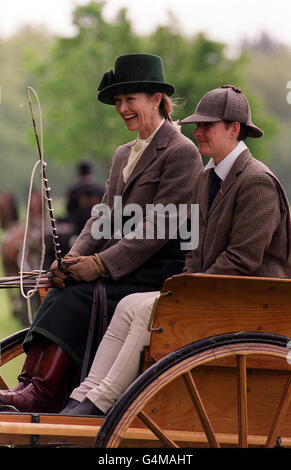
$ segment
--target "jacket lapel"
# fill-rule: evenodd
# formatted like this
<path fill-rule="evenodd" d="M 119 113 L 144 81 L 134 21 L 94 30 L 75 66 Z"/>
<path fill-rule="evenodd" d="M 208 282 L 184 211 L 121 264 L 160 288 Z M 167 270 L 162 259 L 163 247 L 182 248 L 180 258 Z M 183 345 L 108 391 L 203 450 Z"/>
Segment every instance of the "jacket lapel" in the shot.
<path fill-rule="evenodd" d="M 151 164 L 157 157 L 158 150 L 160 150 L 167 147 L 170 138 L 173 130 L 173 126 L 166 120 L 161 127 L 157 132 L 148 146 L 145 150 L 131 174 L 126 184 L 123 186 L 122 193 L 124 193 L 134 180 L 140 176 Z M 121 178 L 123 182 L 123 178 L 122 171 L 128 160 L 128 155 L 125 163 L 121 171 Z M 129 147 L 128 154 L 129 156 L 130 149 Z"/>
<path fill-rule="evenodd" d="M 214 209 L 222 202 L 225 196 L 236 181 L 238 176 L 243 170 L 245 166 L 251 155 L 248 149 L 246 149 L 238 156 L 225 180 L 222 182 L 221 187 L 217 194 L 209 211 L 210 215 Z"/>
<path fill-rule="evenodd" d="M 199 197 L 200 211 L 204 222 L 206 222 L 207 217 L 208 213 L 209 195 L 210 191 L 210 179 L 211 169 L 205 171 L 203 171 L 201 175 L 200 184 L 198 189 L 199 193 Z"/>
<path fill-rule="evenodd" d="M 124 148 L 123 153 L 124 154 L 120 155 L 120 159 L 122 159 L 122 164 L 121 162 L 116 188 L 116 195 L 122 195 L 122 192 L 123 194 L 125 184 L 123 178 L 123 170 L 125 167 L 127 163 L 131 149 L 131 148 L 135 143 L 135 141 L 133 141 L 131 145 L 126 146 L 126 148 Z"/>

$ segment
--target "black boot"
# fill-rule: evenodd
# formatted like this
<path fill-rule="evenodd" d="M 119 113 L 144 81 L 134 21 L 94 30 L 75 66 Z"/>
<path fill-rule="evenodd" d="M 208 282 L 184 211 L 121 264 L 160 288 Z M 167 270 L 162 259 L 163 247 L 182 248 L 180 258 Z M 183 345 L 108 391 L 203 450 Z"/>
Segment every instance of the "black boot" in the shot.
<path fill-rule="evenodd" d="M 78 405 L 81 403 L 77 400 L 73 399 L 70 398 L 66 406 L 60 413 L 61 414 L 66 414 Z"/>
<path fill-rule="evenodd" d="M 64 414 L 65 409 L 60 413 L 64 415 L 75 416 L 100 416 L 104 417 L 105 413 L 103 412 L 98 408 L 86 397 L 85 397 L 82 402 L 78 402 L 77 406 L 74 407 L 69 410 L 65 413 Z"/>

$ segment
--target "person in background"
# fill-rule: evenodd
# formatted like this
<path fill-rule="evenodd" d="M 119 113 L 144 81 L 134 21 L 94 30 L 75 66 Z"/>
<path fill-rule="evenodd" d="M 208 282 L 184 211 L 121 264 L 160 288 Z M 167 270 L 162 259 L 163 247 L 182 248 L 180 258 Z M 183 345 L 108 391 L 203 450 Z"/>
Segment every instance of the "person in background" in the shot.
<path fill-rule="evenodd" d="M 72 222 L 75 227 L 75 233 L 79 234 L 84 227 L 85 224 L 90 217 L 92 207 L 101 202 L 104 192 L 104 190 L 96 183 L 96 179 L 93 173 L 93 169 L 91 163 L 85 159 L 79 162 L 76 169 L 77 171 L 77 180 L 69 189 L 67 196 L 67 202 L 66 207 L 68 219 Z"/>
<path fill-rule="evenodd" d="M 61 252 L 61 256 L 65 256 L 71 248 L 78 235 L 80 234 L 85 224 L 91 215 L 91 211 L 93 206 L 101 202 L 104 192 L 104 190 L 96 183 L 96 179 L 93 173 L 93 167 L 89 160 L 84 159 L 79 162 L 76 168 L 77 176 L 77 180 L 69 189 L 67 194 L 66 209 L 66 213 L 64 217 L 57 217 L 56 222 Z M 55 258 L 55 250 L 50 230 L 47 229 L 45 241 L 46 250 L 44 264 L 44 269 L 49 269 Z"/>

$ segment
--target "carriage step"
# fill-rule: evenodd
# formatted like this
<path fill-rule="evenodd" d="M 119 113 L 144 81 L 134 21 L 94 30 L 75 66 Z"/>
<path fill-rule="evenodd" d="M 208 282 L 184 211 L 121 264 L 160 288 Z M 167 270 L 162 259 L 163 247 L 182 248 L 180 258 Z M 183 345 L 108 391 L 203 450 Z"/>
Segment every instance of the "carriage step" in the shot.
<path fill-rule="evenodd" d="M 93 417 L 67 417 L 54 414 L 47 414 L 27 413 L 23 414 L 11 413 L 0 413 L 0 445 L 10 445 L 35 447 L 50 444 L 92 446 L 99 430 L 103 422 L 103 418 Z"/>
<path fill-rule="evenodd" d="M 56 442 L 62 445 L 74 445 L 93 446 L 97 434 L 103 422 L 104 418 L 92 417 L 79 417 L 42 414 L 8 414 L 1 413 L 0 420 L 0 445 L 25 445 L 34 447 L 40 445 Z M 187 443 L 189 447 L 209 446 L 204 432 L 198 432 L 175 430 L 166 430 L 167 435 L 179 445 L 181 443 Z M 128 429 L 122 437 L 123 440 L 128 442 L 130 447 L 144 447 L 149 443 L 158 439 L 149 429 L 133 427 Z M 217 439 L 222 447 L 238 447 L 238 434 L 216 433 Z M 268 436 L 256 435 L 248 435 L 248 442 L 249 446 L 260 447 L 265 445 Z M 280 443 L 282 447 L 291 447 L 291 438 L 287 437 L 280 437 Z"/>

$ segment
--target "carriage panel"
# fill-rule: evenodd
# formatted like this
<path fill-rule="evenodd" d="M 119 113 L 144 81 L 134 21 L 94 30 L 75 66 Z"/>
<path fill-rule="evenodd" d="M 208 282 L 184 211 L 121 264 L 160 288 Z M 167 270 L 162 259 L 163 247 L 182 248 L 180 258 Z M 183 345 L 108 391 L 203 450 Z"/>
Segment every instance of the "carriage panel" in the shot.
<path fill-rule="evenodd" d="M 291 337 L 291 280 L 243 277 L 184 274 L 186 275 L 175 276 L 165 281 L 157 305 L 153 322 L 149 356 L 152 360 L 156 361 L 173 351 L 185 345 L 204 338 L 231 332 L 251 331 L 258 332 L 266 332 Z"/>

